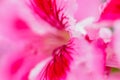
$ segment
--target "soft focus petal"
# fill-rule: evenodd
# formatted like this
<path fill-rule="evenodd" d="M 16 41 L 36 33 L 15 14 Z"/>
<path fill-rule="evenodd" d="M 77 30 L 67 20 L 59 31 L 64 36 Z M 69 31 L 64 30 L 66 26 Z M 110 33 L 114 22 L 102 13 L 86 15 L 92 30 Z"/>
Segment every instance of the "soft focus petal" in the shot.
<path fill-rule="evenodd" d="M 118 0 L 109 0 L 106 4 L 105 8 L 103 10 L 101 15 L 100 20 L 112 20 L 119 19 L 120 17 L 120 1 Z"/>
<path fill-rule="evenodd" d="M 79 39 L 75 40 L 74 45 L 75 43 L 75 51 L 73 51 L 79 55 L 75 56 L 77 55 L 73 55 L 73 57 L 75 60 L 76 61 L 71 64 L 71 70 L 69 74 L 68 72 L 68 75 L 67 80 L 82 80 L 80 79 L 85 80 L 104 80 L 104 72 L 105 66 L 104 68 L 105 62 L 104 63 L 105 58 L 104 45 L 102 41 L 100 40 L 93 42 L 93 45 L 88 43 L 85 39 L 80 39 L 78 40 Z M 102 64 L 99 64 L 100 63 Z"/>
<path fill-rule="evenodd" d="M 118 72 L 116 73 L 112 73 L 109 75 L 107 80 L 119 80 L 120 78 L 120 73 Z"/>
<path fill-rule="evenodd" d="M 101 1 L 99 0 L 77 0 L 78 5 L 76 6 L 78 7 L 76 12 L 75 15 L 75 19 L 77 19 L 77 21 L 81 20 L 88 17 L 95 17 L 95 18 L 99 17 L 99 9 Z"/>
<path fill-rule="evenodd" d="M 35 11 L 39 16 L 40 17 L 51 25 L 51 27 L 53 27 L 59 29 L 64 29 L 70 25 L 69 23 L 71 19 L 70 19 L 74 12 L 75 12 L 76 6 L 76 0 L 61 0 L 63 1 L 59 0 L 47 0 L 49 1 L 43 0 L 31 0 L 32 4 L 33 4 L 32 6 Z"/>
<path fill-rule="evenodd" d="M 108 56 L 109 54 L 109 56 L 107 64 L 110 66 L 120 68 L 120 53 L 119 55 L 120 49 L 119 50 L 120 46 L 120 41 L 119 43 L 120 39 L 119 34 L 120 29 L 119 25 L 120 27 L 120 21 L 118 20 L 114 22 L 113 29 L 114 29 L 112 41 L 112 45 L 110 45 L 111 47 L 109 50 Z M 111 50 L 110 51 L 110 49 L 111 49 Z"/>

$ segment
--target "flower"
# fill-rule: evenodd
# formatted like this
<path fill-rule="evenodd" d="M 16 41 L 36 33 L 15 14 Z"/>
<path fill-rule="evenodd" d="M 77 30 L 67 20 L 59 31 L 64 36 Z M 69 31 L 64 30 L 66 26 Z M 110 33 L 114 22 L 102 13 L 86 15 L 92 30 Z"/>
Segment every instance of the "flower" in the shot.
<path fill-rule="evenodd" d="M 2 45 L 6 47 L 4 48 L 3 49 L 1 45 L 2 52 L 1 53 L 2 57 L 0 61 L 1 65 L 0 74 L 1 75 L 0 78 L 3 80 L 17 80 L 28 80 L 31 69 L 39 62 L 49 56 L 51 56 L 52 53 L 55 49 L 64 44 L 68 41 L 70 37 L 68 33 L 68 31 L 56 29 L 51 27 L 52 26 L 50 23 L 46 23 L 46 21 L 42 21 L 44 20 L 37 17 L 37 16 L 29 5 L 30 5 L 30 3 L 26 1 L 21 1 L 17 0 L 17 1 L 12 0 L 10 1 L 3 1 L 0 9 L 2 17 L 1 15 L 1 19 L 0 22 L 1 24 L 1 44 L 2 42 L 7 43 Z M 5 53 L 5 51 L 8 45 L 13 49 L 11 49 Z M 4 11 L 7 14 L 9 8 L 12 9 L 9 13 L 10 14 L 6 15 L 4 15 Z M 60 23 L 60 28 L 62 24 L 63 26 L 63 23 Z M 61 17 L 63 17 L 65 16 L 62 16 L 60 13 Z M 5 28 L 2 27 L 3 25 Z M 14 8 L 15 6 L 15 10 Z"/>
<path fill-rule="evenodd" d="M 115 80 L 119 79 L 117 75 L 119 75 L 119 61 L 120 61 L 119 56 L 119 20 L 115 20 L 119 18 L 119 9 L 115 6 L 119 6 L 118 0 L 112 0 L 109 2 L 105 2 L 107 3 L 100 16 L 100 14 L 98 10 L 101 3 L 99 0 L 92 0 L 89 2 L 86 0 L 41 0 L 5 0 L 1 1 L 0 10 L 0 52 L 1 57 L 0 62 L 0 79 L 5 80 Z M 112 70 L 116 69 L 117 67 L 117 72 L 114 73 Z M 115 64 L 114 59 L 118 63 L 118 64 Z M 82 4 L 87 4 L 87 8 L 85 5 Z M 109 20 L 113 20 L 110 23 Z M 107 16 L 110 14 L 112 16 Z"/>

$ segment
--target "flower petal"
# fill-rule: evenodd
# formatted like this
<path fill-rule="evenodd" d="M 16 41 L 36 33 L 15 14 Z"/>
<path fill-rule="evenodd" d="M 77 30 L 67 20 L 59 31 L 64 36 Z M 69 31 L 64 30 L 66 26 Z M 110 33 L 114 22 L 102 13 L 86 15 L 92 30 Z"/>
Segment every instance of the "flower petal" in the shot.
<path fill-rule="evenodd" d="M 58 0 L 47 0 L 49 1 L 43 0 L 33 0 L 32 2 L 34 10 L 38 13 L 39 16 L 47 22 L 53 27 L 59 29 L 65 29 L 69 24 L 70 26 L 69 21 L 69 16 L 73 15 L 74 9 L 77 7 L 73 6 L 76 5 L 75 2 L 75 0 L 62 0 L 64 1 Z M 71 4 L 75 4 L 73 5 Z M 72 8 L 69 8 L 70 7 Z"/>
<path fill-rule="evenodd" d="M 106 3 L 106 6 L 103 10 L 101 15 L 100 20 L 115 20 L 120 18 L 120 1 L 118 0 L 110 0 L 110 1 Z"/>
<path fill-rule="evenodd" d="M 78 7 L 76 12 L 75 15 L 75 20 L 76 18 L 78 22 L 79 21 L 85 18 L 89 17 L 93 17 L 97 18 L 99 15 L 99 7 L 101 2 L 99 1 L 101 0 L 89 0 L 91 1 L 87 0 L 77 0 L 78 5 L 76 6 Z"/>

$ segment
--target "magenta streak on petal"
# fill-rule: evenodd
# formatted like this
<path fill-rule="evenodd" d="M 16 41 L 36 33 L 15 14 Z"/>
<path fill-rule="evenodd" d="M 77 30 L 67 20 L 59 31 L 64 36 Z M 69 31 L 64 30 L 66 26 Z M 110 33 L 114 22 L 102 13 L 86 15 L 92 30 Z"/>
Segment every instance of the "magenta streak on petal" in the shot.
<path fill-rule="evenodd" d="M 63 29 L 68 26 L 68 17 L 63 13 L 62 12 L 64 9 L 64 7 L 62 7 L 58 8 L 56 4 L 56 0 L 33 0 L 35 1 L 31 3 L 33 3 L 33 7 L 36 12 L 37 12 L 39 16 L 50 24 L 54 27 L 58 29 Z"/>
<path fill-rule="evenodd" d="M 29 26 L 24 22 L 26 21 L 22 21 L 24 20 L 18 18 L 18 20 L 17 18 L 14 24 L 16 25 L 14 25 L 16 30 L 25 30 L 29 29 Z"/>
<path fill-rule="evenodd" d="M 11 73 L 14 74 L 19 70 L 19 67 L 20 69 L 22 65 L 24 60 L 22 59 L 18 59 L 17 61 L 12 64 L 11 69 Z"/>
<path fill-rule="evenodd" d="M 41 73 L 40 80 L 62 80 L 66 78 L 67 73 L 70 69 L 69 68 L 70 63 L 72 59 L 71 54 L 70 56 L 71 52 L 70 53 L 69 49 L 72 49 L 70 48 L 66 45 L 64 45 L 58 48 L 53 51 L 53 58 L 46 67 L 47 68 L 43 69 L 43 73 Z"/>

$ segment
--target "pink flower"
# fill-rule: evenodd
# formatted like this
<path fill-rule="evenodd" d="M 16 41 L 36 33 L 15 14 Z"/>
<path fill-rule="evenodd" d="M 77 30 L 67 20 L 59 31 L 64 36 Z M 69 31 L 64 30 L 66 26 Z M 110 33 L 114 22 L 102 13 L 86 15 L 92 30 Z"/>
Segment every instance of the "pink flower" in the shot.
<path fill-rule="evenodd" d="M 60 28 L 56 29 L 51 27 L 62 27 L 68 26 L 62 22 L 57 21 L 57 17 L 55 20 L 59 23 L 51 23 L 51 22 L 46 23 L 47 20 L 44 21 L 43 19 L 37 17 L 36 12 L 35 14 L 30 5 L 28 8 L 29 3 L 26 4 L 27 1 L 22 1 L 16 0 L 18 1 L 10 0 L 11 1 L 4 0 L 6 1 L 2 1 L 2 5 L 0 6 L 1 16 L 0 23 L 1 33 L 0 31 L 1 37 L 1 46 L 0 50 L 2 50 L 1 53 L 2 57 L 1 55 L 0 66 L 1 66 L 0 71 L 0 78 L 3 80 L 11 80 L 28 80 L 31 69 L 39 62 L 49 56 L 51 56 L 52 53 L 55 49 L 64 44 L 69 40 L 70 36 L 68 32 L 69 31 L 61 30 L 63 28 Z M 57 16 L 61 15 L 61 20 L 59 21 L 63 21 L 64 20 L 64 16 L 61 14 L 60 14 Z M 11 9 L 11 11 L 9 11 L 7 10 Z M 2 43 L 6 43 L 7 44 L 2 44 Z M 10 46 L 10 50 L 9 47 L 6 46 Z M 70 6 L 70 5 L 71 4 L 67 5 Z M 67 18 L 67 17 L 65 18 L 66 20 Z M 56 24 L 57 24 L 59 25 L 57 26 Z M 48 8 L 49 10 L 49 5 Z M 8 50 L 10 51 L 5 51 Z M 46 3 L 45 1 L 44 3 Z M 70 11 L 69 9 L 68 11 Z M 7 13 L 9 12 L 9 14 Z M 57 12 L 56 14 L 58 14 Z M 5 47 L 3 47 L 4 45 Z M 65 22 L 66 24 L 66 21 Z"/>
<path fill-rule="evenodd" d="M 5 0 L 1 1 L 0 10 L 0 52 L 1 57 L 0 60 L 0 79 L 5 80 L 106 80 L 117 79 L 115 75 L 110 71 L 114 67 L 119 65 L 111 65 L 109 62 L 111 58 L 112 51 L 115 52 L 119 59 L 119 43 L 118 45 L 119 38 L 117 37 L 119 32 L 118 23 L 114 25 L 115 30 L 114 35 L 110 28 L 111 27 L 105 27 L 107 22 L 102 22 L 106 16 L 102 16 L 105 15 L 109 12 L 105 12 L 106 7 L 102 13 L 100 19 L 102 21 L 97 21 L 99 17 L 98 9 L 101 2 L 97 0 L 91 0 L 90 2 L 86 0 L 16 0 L 18 1 L 12 0 Z M 112 1 L 105 7 L 111 5 Z M 112 7 L 116 6 L 116 1 Z M 112 25 L 108 21 L 107 25 L 108 24 Z M 109 69 L 106 68 L 109 67 Z M 110 14 L 113 15 L 115 14 Z"/>

